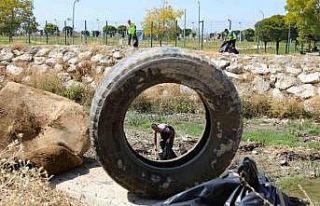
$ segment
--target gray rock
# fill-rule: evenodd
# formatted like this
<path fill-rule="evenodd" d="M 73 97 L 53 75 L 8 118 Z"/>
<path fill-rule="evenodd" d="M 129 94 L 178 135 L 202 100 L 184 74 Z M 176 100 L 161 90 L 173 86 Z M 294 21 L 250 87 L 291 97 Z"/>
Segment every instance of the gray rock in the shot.
<path fill-rule="evenodd" d="M 270 83 L 263 78 L 264 77 L 258 76 L 256 77 L 255 78 L 253 82 L 252 82 L 254 86 L 253 85 L 253 90 L 260 94 L 265 94 L 270 88 Z"/>
<path fill-rule="evenodd" d="M 299 75 L 302 71 L 302 69 L 291 67 L 287 67 L 286 70 L 287 73 L 295 75 Z"/>
<path fill-rule="evenodd" d="M 295 85 L 296 81 L 297 81 L 296 78 L 293 77 L 286 74 L 281 73 L 277 75 L 277 80 L 275 84 L 275 87 L 281 90 L 284 90 L 289 88 Z"/>
<path fill-rule="evenodd" d="M 40 65 L 45 63 L 46 62 L 46 58 L 44 57 L 34 57 L 34 64 Z"/>
<path fill-rule="evenodd" d="M 6 49 L 2 49 L 0 53 L 0 61 L 4 61 L 11 62 L 14 57 L 14 55 L 10 50 Z"/>
<path fill-rule="evenodd" d="M 70 65 L 75 65 L 79 62 L 79 58 L 77 57 L 75 57 L 71 59 L 68 61 L 69 66 Z"/>
<path fill-rule="evenodd" d="M 50 58 L 46 60 L 46 64 L 53 67 L 58 61 L 58 59 L 54 58 Z"/>
<path fill-rule="evenodd" d="M 74 52 L 66 52 L 63 57 L 63 61 L 66 62 L 67 62 L 71 59 L 77 56 L 76 55 Z"/>
<path fill-rule="evenodd" d="M 87 52 L 83 52 L 78 55 L 79 59 L 84 60 L 89 60 L 91 58 L 92 54 L 92 52 L 90 51 L 85 51 Z"/>
<path fill-rule="evenodd" d="M 104 70 L 102 66 L 99 66 L 95 68 L 95 73 L 97 74 L 101 74 Z"/>
<path fill-rule="evenodd" d="M 235 74 L 241 74 L 245 71 L 244 70 L 242 66 L 237 64 L 232 64 L 226 68 L 227 71 Z"/>
<path fill-rule="evenodd" d="M 13 59 L 13 62 L 16 62 L 14 63 L 19 62 L 28 62 L 32 61 L 33 57 L 31 54 L 25 53 L 27 54 L 24 54 Z"/>
<path fill-rule="evenodd" d="M 311 84 L 314 83 L 319 83 L 320 81 L 320 72 L 314 72 L 316 73 L 307 74 L 303 73 L 298 76 L 298 78 L 299 78 L 301 82 L 308 84 L 311 83 Z"/>
<path fill-rule="evenodd" d="M 24 51 L 23 51 L 16 49 L 12 51 L 14 55 L 19 56 L 24 54 Z"/>
<path fill-rule="evenodd" d="M 243 79 L 241 76 L 230 72 L 224 71 L 224 72 L 229 78 L 234 79 L 239 79 L 237 80 Z"/>
<path fill-rule="evenodd" d="M 281 89 L 276 88 L 272 90 L 272 94 L 271 94 L 274 98 L 279 99 L 283 99 L 284 97 L 283 93 L 279 90 Z"/>
<path fill-rule="evenodd" d="M 123 57 L 123 55 L 118 51 L 117 51 L 113 53 L 113 58 L 118 59 L 122 59 Z"/>
<path fill-rule="evenodd" d="M 244 69 L 251 72 L 255 74 L 266 75 L 264 74 L 269 74 L 270 72 L 270 71 L 267 65 L 265 64 L 260 64 L 256 63 L 252 65 L 248 65 L 244 67 Z"/>
<path fill-rule="evenodd" d="M 76 66 L 72 64 L 68 67 L 67 72 L 75 72 L 77 70 L 77 66 Z"/>
<path fill-rule="evenodd" d="M 71 80 L 72 79 L 70 75 L 68 74 L 70 73 L 65 72 L 61 72 L 57 74 L 57 77 L 64 82 L 67 82 Z"/>
<path fill-rule="evenodd" d="M 100 62 L 105 56 L 101 54 L 98 54 L 94 56 L 91 58 L 91 60 L 94 64 L 95 63 Z"/>
<path fill-rule="evenodd" d="M 63 65 L 59 64 L 57 64 L 54 66 L 54 70 L 57 72 L 63 71 L 64 69 Z"/>
<path fill-rule="evenodd" d="M 84 84 L 88 84 L 92 82 L 93 82 L 94 79 L 90 76 L 88 75 L 86 75 L 81 78 L 83 79 L 81 79 Z"/>
<path fill-rule="evenodd" d="M 109 73 L 112 68 L 110 67 L 106 67 L 104 71 L 104 76 L 105 76 Z"/>
<path fill-rule="evenodd" d="M 213 58 L 212 60 L 211 58 L 211 62 L 217 66 L 218 68 L 225 69 L 231 64 L 230 61 L 223 59 L 217 59 Z"/>
<path fill-rule="evenodd" d="M 50 49 L 48 48 L 43 48 L 41 49 L 36 53 L 35 57 L 42 57 L 47 56 L 50 51 Z"/>
<path fill-rule="evenodd" d="M 48 55 L 49 58 L 53 58 L 57 59 L 61 58 L 61 60 L 64 56 L 63 53 L 64 52 L 58 49 L 55 49 L 51 51 Z"/>
<path fill-rule="evenodd" d="M 6 72 L 11 75 L 17 76 L 23 73 L 24 71 L 25 70 L 21 67 L 18 67 L 14 65 L 8 65 L 6 69 Z"/>
<path fill-rule="evenodd" d="M 310 84 L 303 84 L 305 85 L 296 86 L 292 87 L 287 90 L 287 92 L 301 98 L 307 99 L 311 97 L 316 96 L 316 87 Z"/>

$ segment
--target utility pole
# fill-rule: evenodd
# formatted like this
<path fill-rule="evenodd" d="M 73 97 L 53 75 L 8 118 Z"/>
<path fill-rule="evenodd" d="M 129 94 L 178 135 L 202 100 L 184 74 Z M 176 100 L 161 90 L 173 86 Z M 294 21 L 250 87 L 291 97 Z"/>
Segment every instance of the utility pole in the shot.
<path fill-rule="evenodd" d="M 199 46 L 201 49 L 201 30 L 200 26 L 201 22 L 201 7 L 200 0 L 197 1 L 198 5 L 198 28 L 199 42 Z"/>
<path fill-rule="evenodd" d="M 80 1 L 81 0 L 74 0 L 73 5 L 73 10 L 72 25 L 72 42 L 74 45 L 74 28 L 75 14 L 75 7 L 76 3 Z"/>
<path fill-rule="evenodd" d="M 228 19 L 229 25 L 229 30 L 232 30 L 232 20 L 230 19 Z"/>
<path fill-rule="evenodd" d="M 203 40 L 204 34 L 204 20 L 203 20 L 199 23 L 201 23 L 201 40 L 200 49 L 202 50 L 203 49 L 203 45 L 204 39 Z"/>
<path fill-rule="evenodd" d="M 241 28 L 242 30 L 241 23 L 242 22 L 239 22 L 239 26 L 240 36 L 240 42 L 242 42 L 242 33 Z"/>
<path fill-rule="evenodd" d="M 186 47 L 186 23 L 187 19 L 186 21 L 187 17 L 187 12 L 186 14 L 187 10 L 185 8 L 184 13 L 184 30 L 183 34 L 184 40 L 184 47 Z"/>

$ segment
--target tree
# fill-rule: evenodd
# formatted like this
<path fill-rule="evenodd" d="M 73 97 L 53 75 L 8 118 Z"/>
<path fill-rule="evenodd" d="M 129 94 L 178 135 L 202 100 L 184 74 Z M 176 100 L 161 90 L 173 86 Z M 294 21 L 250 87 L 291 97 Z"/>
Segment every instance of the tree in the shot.
<path fill-rule="evenodd" d="M 59 31 L 59 29 L 57 25 L 52 23 L 47 23 L 44 29 L 44 31 L 45 33 L 53 35 L 55 33 Z"/>
<path fill-rule="evenodd" d="M 160 45 L 161 45 L 162 39 L 165 35 L 169 40 L 169 38 L 171 39 L 176 37 L 176 20 L 182 16 L 183 12 L 183 11 L 179 10 L 175 10 L 172 6 L 165 6 L 167 7 L 156 8 L 147 11 L 147 13 L 143 20 L 142 25 L 143 31 L 145 35 L 151 35 L 151 30 L 152 30 L 152 34 L 159 40 Z M 152 23 L 153 24 L 153 28 L 151 29 L 151 28 Z"/>
<path fill-rule="evenodd" d="M 282 40 L 286 40 L 288 36 L 288 27 L 285 21 L 285 17 L 281 15 L 275 15 L 273 16 L 265 19 L 256 23 L 255 28 L 256 26 L 257 35 L 260 40 L 264 42 L 265 47 L 265 51 L 266 53 L 267 43 L 271 41 L 275 41 L 276 43 L 276 53 L 279 54 L 279 47 L 280 43 Z"/>
<path fill-rule="evenodd" d="M 27 31 L 34 30 L 37 25 L 35 18 L 33 14 L 33 1 L 31 0 L 1 0 L 0 3 L 0 30 L 2 34 L 8 34 L 9 36 L 9 41 L 12 41 L 12 37 L 17 30 L 21 29 Z"/>
<path fill-rule="evenodd" d="M 288 11 L 287 18 L 286 17 L 287 22 L 289 22 L 295 24 L 297 28 L 299 36 L 299 41 L 303 42 L 307 42 L 320 40 L 320 1 L 318 0 L 287 0 L 286 10 Z"/>
<path fill-rule="evenodd" d="M 127 26 L 125 25 L 122 25 L 118 26 L 117 30 L 120 35 L 121 33 L 121 35 L 124 39 L 127 30 Z"/>
<path fill-rule="evenodd" d="M 116 32 L 117 30 L 118 29 L 114 26 L 110 25 L 106 26 L 103 27 L 103 32 L 108 33 Z"/>
<path fill-rule="evenodd" d="M 65 26 L 67 27 L 63 27 L 63 32 L 65 32 L 65 33 L 68 37 L 72 36 L 73 30 L 74 29 L 70 26 Z"/>
<path fill-rule="evenodd" d="M 187 28 L 186 30 L 185 28 L 185 33 L 186 37 L 189 37 L 192 33 L 192 29 Z"/>
<path fill-rule="evenodd" d="M 245 39 L 250 42 L 253 42 L 255 38 L 255 30 L 250 28 L 248 29 L 247 29 L 242 32 L 243 34 Z"/>

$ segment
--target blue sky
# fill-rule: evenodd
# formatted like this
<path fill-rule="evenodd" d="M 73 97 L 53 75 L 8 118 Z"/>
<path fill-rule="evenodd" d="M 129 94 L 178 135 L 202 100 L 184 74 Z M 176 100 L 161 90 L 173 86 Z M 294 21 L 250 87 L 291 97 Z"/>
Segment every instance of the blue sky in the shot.
<path fill-rule="evenodd" d="M 276 14 L 285 14 L 284 8 L 286 0 L 200 0 L 201 4 L 201 17 L 205 22 L 206 31 L 218 31 L 228 26 L 227 18 L 233 20 L 233 29 L 252 27 L 256 21 L 262 19 L 261 9 L 266 17 Z M 76 16 L 75 25 L 76 29 L 81 29 L 84 25 L 83 21 L 86 19 L 88 23 L 88 29 L 95 29 L 101 27 L 107 19 L 112 24 L 120 25 L 126 23 L 127 19 L 132 19 L 140 29 L 140 24 L 147 10 L 163 5 L 163 0 L 114 0 L 110 1 L 106 0 L 81 0 L 76 5 Z M 58 25 L 62 25 L 64 20 L 72 16 L 72 8 L 73 0 L 34 0 L 35 14 L 40 24 L 44 24 L 45 20 L 52 23 L 56 22 Z M 192 22 L 197 22 L 197 0 L 168 0 L 170 5 L 178 9 L 187 9 L 187 21 L 188 27 L 192 27 Z"/>

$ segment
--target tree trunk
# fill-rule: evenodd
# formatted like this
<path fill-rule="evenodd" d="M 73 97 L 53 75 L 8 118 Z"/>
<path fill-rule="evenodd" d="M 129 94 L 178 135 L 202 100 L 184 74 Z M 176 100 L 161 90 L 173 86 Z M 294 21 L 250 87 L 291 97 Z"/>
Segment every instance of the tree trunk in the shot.
<path fill-rule="evenodd" d="M 267 53 L 267 43 L 269 42 L 265 41 L 264 44 L 264 52 Z"/>
<path fill-rule="evenodd" d="M 276 54 L 279 55 L 279 49 L 280 41 L 276 41 Z"/>

